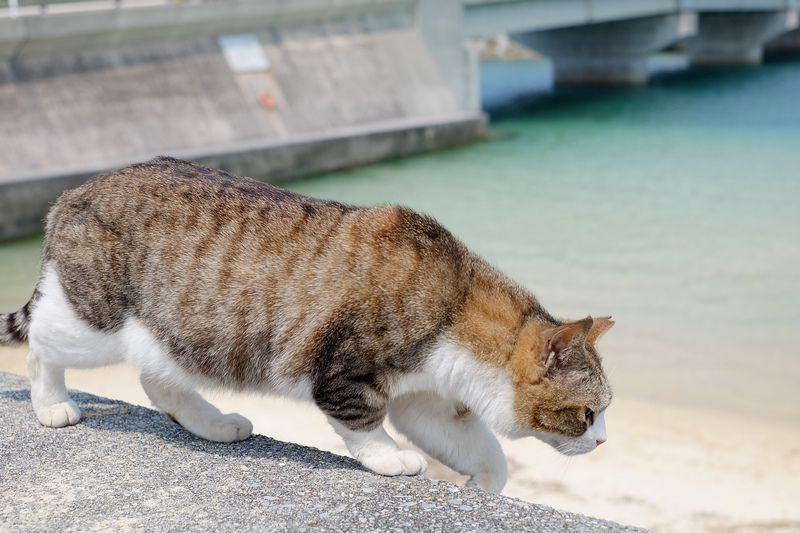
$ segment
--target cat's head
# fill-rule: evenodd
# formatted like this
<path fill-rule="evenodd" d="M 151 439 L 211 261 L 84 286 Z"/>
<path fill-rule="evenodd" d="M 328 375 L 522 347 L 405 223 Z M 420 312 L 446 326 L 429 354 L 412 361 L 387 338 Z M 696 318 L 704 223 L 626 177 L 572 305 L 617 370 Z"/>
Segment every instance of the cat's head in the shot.
<path fill-rule="evenodd" d="M 565 455 L 576 455 L 592 451 L 606 440 L 604 413 L 611 401 L 612 393 L 594 344 L 615 323 L 609 318 L 588 318 L 555 327 L 528 326 L 520 336 L 509 368 L 514 384 L 514 420 L 519 434 L 535 436 Z"/>

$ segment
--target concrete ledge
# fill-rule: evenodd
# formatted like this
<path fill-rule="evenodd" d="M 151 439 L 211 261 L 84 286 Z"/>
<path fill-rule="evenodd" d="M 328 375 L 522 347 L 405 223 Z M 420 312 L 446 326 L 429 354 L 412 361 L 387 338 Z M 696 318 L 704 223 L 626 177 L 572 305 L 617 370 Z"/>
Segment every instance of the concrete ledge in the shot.
<path fill-rule="evenodd" d="M 304 0 L 292 2 L 238 0 L 225 2 L 185 3 L 165 2 L 160 5 L 138 6 L 134 3 L 123 2 L 118 10 L 114 3 L 97 2 L 50 4 L 42 15 L 39 6 L 24 9 L 20 18 L 0 17 L 0 56 L 15 55 L 24 47 L 26 53 L 62 51 L 82 49 L 89 45 L 93 47 L 105 47 L 207 35 L 218 35 L 226 32 L 251 31 L 255 28 L 307 21 L 323 20 L 356 15 L 375 16 L 401 9 L 412 9 L 414 0 Z"/>
<path fill-rule="evenodd" d="M 323 136 L 296 137 L 290 141 L 263 141 L 234 143 L 159 154 L 144 154 L 141 158 L 109 161 L 89 167 L 65 169 L 57 173 L 3 177 L 0 181 L 0 240 L 43 231 L 43 220 L 51 204 L 64 190 L 78 186 L 95 175 L 160 155 L 170 155 L 268 182 L 286 181 L 300 177 L 455 146 L 486 137 L 487 117 L 480 113 L 464 113 L 463 115 L 427 121 L 407 120 L 358 128 L 342 128 L 335 134 L 327 133 Z"/>
<path fill-rule="evenodd" d="M 129 531 L 397 531 L 571 531 L 635 532 L 644 530 L 587 517 L 418 476 L 389 478 L 371 474 L 352 459 L 258 435 L 236 444 L 218 444 L 196 438 L 156 411 L 83 393 L 72 393 L 84 414 L 79 425 L 60 429 L 44 428 L 36 420 L 31 407 L 28 379 L 0 372 L 0 508 L 0 529 L 10 531 L 124 530 Z"/>

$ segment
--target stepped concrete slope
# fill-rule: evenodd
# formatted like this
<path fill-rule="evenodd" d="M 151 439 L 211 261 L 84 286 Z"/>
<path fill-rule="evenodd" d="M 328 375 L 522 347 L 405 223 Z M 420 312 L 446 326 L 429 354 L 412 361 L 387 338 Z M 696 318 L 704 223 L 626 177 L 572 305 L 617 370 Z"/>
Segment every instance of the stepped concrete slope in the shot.
<path fill-rule="evenodd" d="M 258 435 L 233 445 L 214 443 L 193 437 L 157 411 L 83 393 L 72 393 L 84 414 L 79 425 L 60 429 L 44 428 L 36 420 L 31 407 L 28 379 L 0 372 L 0 530 L 9 531 L 293 531 L 390 531 L 414 533 L 432 531 L 635 532 L 644 530 L 558 510 L 419 476 L 389 478 L 371 474 L 352 459 Z"/>
<path fill-rule="evenodd" d="M 180 157 L 272 182 L 460 144 L 481 138 L 486 132 L 486 118 L 480 111 L 463 108 L 423 38 L 416 19 L 414 1 L 321 0 L 307 3 L 266 0 L 257 2 L 195 3 L 72 12 L 61 7 L 12 19 L 0 18 L 0 239 L 38 231 L 47 207 L 63 189 L 79 185 L 92 175 L 161 155 Z"/>

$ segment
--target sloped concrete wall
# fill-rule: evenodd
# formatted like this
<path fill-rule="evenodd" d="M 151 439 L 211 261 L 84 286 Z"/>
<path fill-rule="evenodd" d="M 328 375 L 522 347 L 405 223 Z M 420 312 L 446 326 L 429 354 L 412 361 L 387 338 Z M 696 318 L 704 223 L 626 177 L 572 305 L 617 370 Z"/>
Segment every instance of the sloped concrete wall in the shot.
<path fill-rule="evenodd" d="M 165 17 L 177 18 L 171 25 L 122 19 L 130 13 L 121 10 L 115 19 L 96 13 L 98 27 L 94 34 L 84 16 L 56 15 L 30 18 L 24 38 L 0 24 L 0 99 L 0 239 L 39 230 L 47 206 L 65 186 L 72 187 L 96 173 L 162 155 L 186 157 L 271 182 L 467 142 L 485 135 L 486 119 L 479 111 L 465 112 L 423 39 L 415 18 L 415 1 L 371 2 L 348 1 L 296 3 L 293 15 L 221 15 L 218 24 L 206 13 L 201 23 L 182 23 L 172 9 L 165 9 Z M 272 67 L 267 72 L 233 73 L 222 52 L 217 38 L 230 34 L 255 34 Z M 256 10 L 287 3 L 274 0 L 241 4 Z M 270 109 L 258 100 L 266 92 L 275 104 Z M 61 17 L 67 28 L 56 28 Z"/>
<path fill-rule="evenodd" d="M 214 36 L 168 42 L 142 43 L 114 49 L 94 48 L 59 54 L 57 50 L 27 55 L 0 64 L 0 155 L 0 172 L 6 182 L 14 176 L 111 160 L 132 159 L 194 147 L 254 140 L 289 140 L 295 136 L 356 126 L 411 119 L 428 120 L 462 112 L 410 19 L 398 14 L 390 25 L 375 30 L 362 16 L 284 25 L 255 31 L 273 67 L 269 73 L 234 74 L 226 63 Z M 276 109 L 266 110 L 258 104 L 258 92 L 267 90 L 275 99 Z"/>
<path fill-rule="evenodd" d="M 0 506 L 0 531 L 332 531 L 390 531 L 414 533 L 430 531 L 641 532 L 645 530 L 578 515 L 420 476 L 387 478 L 368 472 L 352 459 L 258 435 L 234 444 L 213 443 L 192 436 L 163 415 L 152 410 L 86 394 L 72 393 L 84 416 L 79 425 L 58 429 L 40 426 L 30 406 L 29 380 L 0 372 Z"/>

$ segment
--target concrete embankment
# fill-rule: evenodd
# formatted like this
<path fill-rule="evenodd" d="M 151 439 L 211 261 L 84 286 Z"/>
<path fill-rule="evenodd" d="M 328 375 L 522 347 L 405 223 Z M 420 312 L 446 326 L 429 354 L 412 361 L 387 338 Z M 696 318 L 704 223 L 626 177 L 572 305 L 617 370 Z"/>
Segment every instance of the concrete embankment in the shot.
<path fill-rule="evenodd" d="M 94 174 L 161 155 L 181 157 L 272 182 L 460 144 L 483 137 L 487 119 L 478 111 L 464 109 L 419 30 L 414 1 L 327 0 L 309 3 L 267 0 L 232 4 L 222 9 L 212 3 L 102 10 L 76 13 L 51 11 L 0 22 L 0 239 L 38 231 L 47 207 L 63 189 L 77 185 Z"/>
<path fill-rule="evenodd" d="M 293 531 L 438 531 L 633 532 L 645 530 L 574 514 L 420 476 L 389 478 L 371 474 L 352 459 L 258 435 L 237 444 L 219 444 L 196 438 L 156 411 L 83 393 L 71 393 L 83 411 L 83 419 L 77 426 L 55 429 L 40 426 L 31 408 L 28 379 L 0 372 L 0 504 L 0 530 L 15 531 Z"/>

